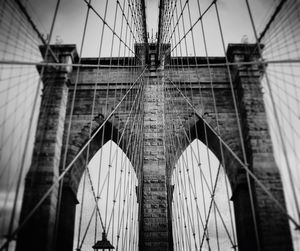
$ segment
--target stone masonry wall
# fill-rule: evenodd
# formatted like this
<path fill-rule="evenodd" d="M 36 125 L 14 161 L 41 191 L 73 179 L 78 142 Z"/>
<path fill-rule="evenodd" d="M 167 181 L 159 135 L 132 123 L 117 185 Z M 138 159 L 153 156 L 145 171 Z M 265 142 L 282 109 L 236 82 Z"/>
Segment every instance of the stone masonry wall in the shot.
<path fill-rule="evenodd" d="M 173 133 L 178 136 L 178 158 L 187 146 L 188 142 L 197 138 L 204 142 L 216 155 L 221 160 L 220 144 L 218 138 L 218 133 L 229 147 L 241 157 L 241 148 L 227 69 L 223 67 L 212 67 L 210 72 L 206 67 L 190 68 L 186 66 L 165 70 L 164 79 L 161 72 L 152 72 L 145 75 L 144 98 L 144 145 L 143 166 L 142 195 L 139 202 L 142 208 L 140 223 L 140 250 L 163 251 L 172 248 L 167 196 L 168 192 L 167 174 L 171 174 L 167 171 L 164 147 L 164 125 L 175 124 Z M 30 206 L 34 204 L 46 189 L 52 185 L 57 178 L 63 143 L 66 139 L 70 110 L 70 103 L 74 90 L 74 84 L 77 78 L 77 70 L 74 69 L 69 79 L 61 70 L 49 75 L 52 90 L 50 95 L 45 87 L 32 166 L 27 178 L 22 214 L 26 215 Z M 239 106 L 239 115 L 241 119 L 249 166 L 255 173 L 271 190 L 279 201 L 285 203 L 279 173 L 274 160 L 260 89 L 258 69 L 238 68 L 232 70 L 234 78 L 234 90 Z M 80 70 L 70 137 L 70 142 L 67 163 L 77 154 L 88 138 L 89 126 L 91 119 L 93 130 L 99 126 L 125 93 L 133 79 L 138 75 L 138 71 L 133 72 L 128 68 L 121 67 L 110 69 L 83 68 Z M 232 187 L 238 237 L 239 251 L 256 250 L 249 195 L 244 170 L 224 147 L 225 167 Z M 288 222 L 261 189 L 255 185 L 252 189 L 254 196 L 261 250 L 292 250 Z M 32 222 L 19 235 L 18 250 L 46 250 L 53 250 L 55 235 L 53 231 L 57 200 L 57 189 L 54 189 L 52 194 L 34 217 Z M 77 190 L 85 164 L 83 160 L 78 160 L 64 181 L 66 200 L 62 202 L 64 215 L 68 226 L 72 226 L 74 220 Z M 103 144 L 113 135 L 113 140 L 123 128 L 131 105 L 124 105 L 110 120 L 91 144 L 91 158 Z M 200 115 L 195 114 L 175 88 L 171 85 L 169 80 L 173 81 L 197 110 Z M 67 236 L 69 246 L 63 250 L 71 250 L 72 236 L 70 229 L 59 228 L 59 236 Z M 90 117 L 93 99 L 95 82 L 97 83 L 95 111 L 94 118 Z M 242 55 L 247 52 L 231 50 L 230 60 L 235 60 L 235 54 Z M 163 116 L 167 101 L 172 110 Z M 63 46 L 58 44 L 59 52 L 63 52 Z M 66 46 L 68 53 L 74 47 Z M 214 129 L 206 127 L 204 120 Z M 50 106 L 46 101 L 53 98 Z M 114 96 L 117 89 L 120 96 Z M 215 93 L 215 104 L 212 93 Z M 216 104 L 217 112 L 213 109 Z M 165 96 L 167 90 L 169 97 Z M 134 157 L 129 151 L 128 155 Z M 128 138 L 125 134 L 124 141 Z"/>
<path fill-rule="evenodd" d="M 67 85 L 67 76 L 65 72 L 60 72 L 53 71 L 45 73 L 43 95 L 36 136 L 35 145 L 31 166 L 26 178 L 26 182 L 21 217 L 21 223 L 37 203 L 49 189 L 58 177 L 59 173 L 59 168 L 66 111 L 68 90 Z M 17 250 L 39 250 L 52 251 L 55 247 L 55 239 L 54 235 L 58 193 L 58 183 L 52 190 L 50 194 L 30 220 L 20 232 L 17 244 Z"/>
<path fill-rule="evenodd" d="M 164 150 L 164 144 L 163 140 L 164 136 L 163 124 L 164 120 L 163 116 L 164 102 L 163 89 L 162 82 L 159 76 L 152 78 L 148 78 L 145 88 L 144 111 L 144 150 L 143 173 L 143 188 L 142 209 L 143 219 L 141 222 L 141 235 L 140 250 L 150 251 L 158 251 L 169 250 L 169 240 L 171 233 L 168 232 L 167 198 L 166 173 L 166 166 Z"/>
<path fill-rule="evenodd" d="M 254 66 L 236 66 L 233 71 L 236 75 L 234 77 L 237 87 L 238 99 L 241 112 L 243 131 L 243 135 L 246 147 L 249 166 L 253 171 L 256 176 L 275 197 L 284 208 L 285 202 L 280 174 L 274 158 L 272 144 L 267 121 L 265 108 L 263 99 L 262 88 L 260 81 L 261 74 L 261 68 Z M 261 249 L 270 251 L 289 250 L 293 249 L 290 235 L 290 231 L 286 216 L 280 211 L 276 205 L 262 189 L 257 183 L 254 183 L 254 194 L 256 202 L 256 211 L 257 223 L 260 230 L 260 241 Z M 241 62 L 258 60 L 259 56 L 255 46 L 236 45 L 229 48 L 229 52 L 233 55 L 232 61 L 236 62 Z"/>

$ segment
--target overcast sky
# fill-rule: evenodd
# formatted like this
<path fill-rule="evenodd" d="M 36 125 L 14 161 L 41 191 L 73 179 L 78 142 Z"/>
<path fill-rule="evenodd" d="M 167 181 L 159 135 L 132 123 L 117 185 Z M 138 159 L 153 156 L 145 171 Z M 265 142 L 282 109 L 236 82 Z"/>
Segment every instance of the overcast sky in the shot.
<path fill-rule="evenodd" d="M 57 19 L 54 31 L 53 42 L 58 41 L 69 44 L 76 44 L 79 52 L 86 12 L 86 5 L 83 0 L 62 0 Z M 245 1 L 237 0 L 218 0 L 224 35 L 226 43 L 239 43 L 244 36 L 248 37 L 249 42 L 253 42 L 253 34 L 246 8 Z M 26 7 L 41 33 L 48 35 L 56 2 L 55 0 L 48 1 L 34 0 L 28 0 Z M 214 10 L 213 7 L 207 14 L 203 20 L 207 37 L 208 51 L 210 56 L 224 56 Z M 83 56 L 94 57 L 98 55 L 100 37 L 102 25 L 102 21 L 92 13 L 91 13 L 88 25 L 85 45 L 83 51 Z M 253 11 L 256 26 L 260 32 L 278 1 L 272 0 L 249 0 Z M 158 19 L 158 6 L 159 0 L 146 0 L 146 9 L 147 29 L 150 35 L 157 33 Z M 105 34 L 105 39 L 101 56 L 109 56 L 111 45 L 111 32 L 106 29 Z M 194 31 L 197 45 L 197 55 L 204 55 L 204 51 L 200 34 L 200 24 L 199 22 Z M 113 26 L 116 1 L 109 0 L 107 21 L 110 26 Z M 100 15 L 104 15 L 105 0 L 93 0 L 92 4 Z M 192 24 L 198 18 L 199 14 L 195 0 L 190 0 Z M 201 2 L 202 12 L 210 4 L 211 0 L 203 0 Z M 193 54 L 191 43 L 188 43 L 188 55 Z M 116 32 L 120 35 L 120 22 L 117 22 Z M 186 14 L 185 16 L 186 28 L 190 27 Z M 118 55 L 115 49 L 113 56 Z M 124 0 L 120 0 L 121 4 Z"/>
<path fill-rule="evenodd" d="M 61 3 L 55 28 L 53 38 L 60 38 L 65 43 L 76 43 L 79 51 L 86 12 L 86 5 L 83 0 L 63 0 Z M 253 34 L 246 8 L 245 1 L 237 0 L 219 0 L 218 4 L 224 32 L 225 42 L 236 43 L 241 41 L 242 37 L 246 35 L 249 39 L 253 41 Z M 27 9 L 33 13 L 33 19 L 42 33 L 47 34 L 49 30 L 52 19 L 56 1 L 28 0 Z M 98 52 L 102 22 L 95 14 L 91 13 L 89 19 L 85 45 L 83 52 L 83 56 L 96 57 Z M 220 37 L 216 21 L 215 9 L 212 7 L 203 20 L 207 35 L 209 51 L 210 55 L 224 55 L 220 44 Z M 256 25 L 260 30 L 266 22 L 267 18 L 272 12 L 278 0 L 250 0 Z M 146 11 L 147 29 L 151 38 L 152 30 L 153 30 L 154 36 L 157 31 L 158 23 L 158 10 L 159 0 L 146 0 Z M 107 23 L 113 26 L 113 22 L 115 13 L 115 1 L 110 0 L 108 6 Z M 195 0 L 190 0 L 192 24 L 199 16 L 197 4 Z M 105 0 L 100 1 L 91 1 L 94 7 L 103 18 L 104 15 Z M 106 31 L 105 35 L 104 48 L 110 48 L 111 40 L 111 32 Z M 200 23 L 197 24 L 194 33 L 197 41 L 201 43 L 200 30 Z M 211 2 L 211 0 L 204 0 L 200 2 L 202 11 L 203 12 Z M 188 20 L 186 7 L 184 14 L 186 28 L 190 27 Z M 103 50 L 102 55 L 108 55 L 110 50 Z M 119 22 L 116 29 L 117 33 L 120 34 L 120 28 L 118 28 Z M 203 55 L 203 51 L 196 52 Z M 189 50 L 191 50 L 191 45 L 189 45 Z M 121 5 L 124 2 L 120 1 Z"/>

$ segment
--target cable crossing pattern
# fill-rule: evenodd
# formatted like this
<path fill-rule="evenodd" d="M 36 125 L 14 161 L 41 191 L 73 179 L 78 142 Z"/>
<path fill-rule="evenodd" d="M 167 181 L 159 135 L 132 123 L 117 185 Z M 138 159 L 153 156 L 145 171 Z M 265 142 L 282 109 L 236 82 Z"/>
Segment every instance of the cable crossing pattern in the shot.
<path fill-rule="evenodd" d="M 37 3 L 33 0 L 3 0 L 0 4 L 0 235 L 0 250 L 86 250 L 90 249 L 143 250 L 299 250 L 300 208 L 299 133 L 300 119 L 299 76 L 300 62 L 300 3 L 296 0 L 276 0 L 271 4 L 249 1 L 226 3 L 216 0 L 203 1 L 197 0 L 125 0 L 107 1 L 80 0 L 76 2 L 56 0 L 52 3 Z M 157 27 L 156 38 L 149 39 L 149 27 Z"/>

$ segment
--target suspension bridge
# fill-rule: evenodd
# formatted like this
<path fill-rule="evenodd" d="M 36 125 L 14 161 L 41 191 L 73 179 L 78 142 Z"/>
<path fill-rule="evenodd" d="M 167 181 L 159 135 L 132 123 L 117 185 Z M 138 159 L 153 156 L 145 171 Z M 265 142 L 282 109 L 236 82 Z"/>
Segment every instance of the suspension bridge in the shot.
<path fill-rule="evenodd" d="M 299 163 L 300 129 L 300 2 L 296 0 L 252 1 L 192 0 L 102 0 L 52 1 L 42 3 L 34 0 L 0 0 L 0 7 L 0 250 L 131 250 L 159 251 L 176 250 L 200 250 L 279 251 L 300 250 L 300 168 Z"/>

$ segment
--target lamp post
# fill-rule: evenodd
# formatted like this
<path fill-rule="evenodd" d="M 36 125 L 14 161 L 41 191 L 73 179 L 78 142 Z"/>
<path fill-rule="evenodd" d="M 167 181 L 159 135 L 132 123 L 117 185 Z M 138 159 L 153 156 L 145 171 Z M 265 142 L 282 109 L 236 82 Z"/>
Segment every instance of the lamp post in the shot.
<path fill-rule="evenodd" d="M 94 246 L 92 248 L 95 250 L 100 250 L 115 249 L 114 247 L 107 239 L 105 231 L 102 234 L 102 240 L 96 242 Z"/>

